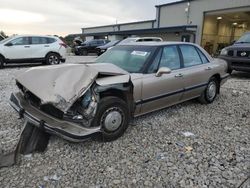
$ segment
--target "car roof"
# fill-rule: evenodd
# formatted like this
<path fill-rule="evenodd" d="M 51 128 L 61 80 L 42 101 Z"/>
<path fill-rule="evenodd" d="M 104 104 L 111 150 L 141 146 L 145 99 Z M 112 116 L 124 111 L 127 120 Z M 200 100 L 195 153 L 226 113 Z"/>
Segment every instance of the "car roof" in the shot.
<path fill-rule="evenodd" d="M 130 46 L 159 46 L 172 45 L 187 44 L 198 46 L 196 44 L 187 42 L 179 42 L 171 41 L 165 42 L 167 41 L 159 42 L 151 41 L 149 42 L 133 42 L 121 44 L 121 45 L 125 46 L 123 45 Z"/>
<path fill-rule="evenodd" d="M 27 34 L 24 34 L 20 35 L 14 35 L 9 37 L 45 37 L 58 38 L 57 36 L 47 35 L 39 35 Z"/>

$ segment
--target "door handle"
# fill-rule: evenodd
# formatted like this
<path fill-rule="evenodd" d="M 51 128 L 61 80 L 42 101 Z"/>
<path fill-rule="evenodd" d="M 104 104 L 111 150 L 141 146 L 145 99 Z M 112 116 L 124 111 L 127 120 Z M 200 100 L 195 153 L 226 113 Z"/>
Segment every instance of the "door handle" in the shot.
<path fill-rule="evenodd" d="M 30 48 L 30 46 L 24 46 L 24 48 Z"/>
<path fill-rule="evenodd" d="M 180 73 L 174 76 L 178 78 L 179 77 L 183 77 L 183 74 Z"/>
<path fill-rule="evenodd" d="M 45 45 L 44 47 L 49 47 L 49 45 Z"/>
<path fill-rule="evenodd" d="M 210 67 L 208 67 L 204 70 L 211 70 L 213 68 Z"/>

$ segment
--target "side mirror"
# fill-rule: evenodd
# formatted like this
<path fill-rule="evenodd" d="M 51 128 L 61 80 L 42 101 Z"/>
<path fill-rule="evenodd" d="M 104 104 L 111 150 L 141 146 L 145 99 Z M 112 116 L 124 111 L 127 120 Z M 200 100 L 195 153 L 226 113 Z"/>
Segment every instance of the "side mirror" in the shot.
<path fill-rule="evenodd" d="M 162 67 L 157 71 L 156 76 L 156 77 L 160 77 L 164 74 L 170 74 L 171 73 L 171 69 L 167 67 Z"/>
<path fill-rule="evenodd" d="M 9 47 L 14 45 L 10 42 L 4 45 L 7 46 Z"/>

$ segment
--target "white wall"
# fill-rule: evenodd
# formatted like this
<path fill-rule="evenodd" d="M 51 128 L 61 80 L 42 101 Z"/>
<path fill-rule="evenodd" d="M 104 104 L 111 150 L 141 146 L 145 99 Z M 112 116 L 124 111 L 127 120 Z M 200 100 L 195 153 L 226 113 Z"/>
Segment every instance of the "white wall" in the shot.
<path fill-rule="evenodd" d="M 121 31 L 132 30 L 144 29 L 148 29 L 152 28 L 152 23 L 151 21 L 149 22 L 138 23 L 134 23 L 123 25 L 121 25 L 120 28 Z"/>
<path fill-rule="evenodd" d="M 86 41 L 93 40 L 95 38 L 92 36 L 86 36 Z"/>
<path fill-rule="evenodd" d="M 108 35 L 108 40 L 113 41 L 118 40 L 122 40 L 123 38 L 123 36 L 117 35 Z"/>

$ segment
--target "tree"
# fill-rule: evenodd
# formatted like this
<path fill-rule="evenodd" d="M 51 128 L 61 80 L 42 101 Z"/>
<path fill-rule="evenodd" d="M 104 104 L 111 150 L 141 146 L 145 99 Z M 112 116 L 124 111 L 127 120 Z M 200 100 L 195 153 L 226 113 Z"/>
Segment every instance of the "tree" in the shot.
<path fill-rule="evenodd" d="M 9 37 L 3 32 L 5 31 L 0 31 L 0 35 L 4 37 L 5 38 Z"/>

